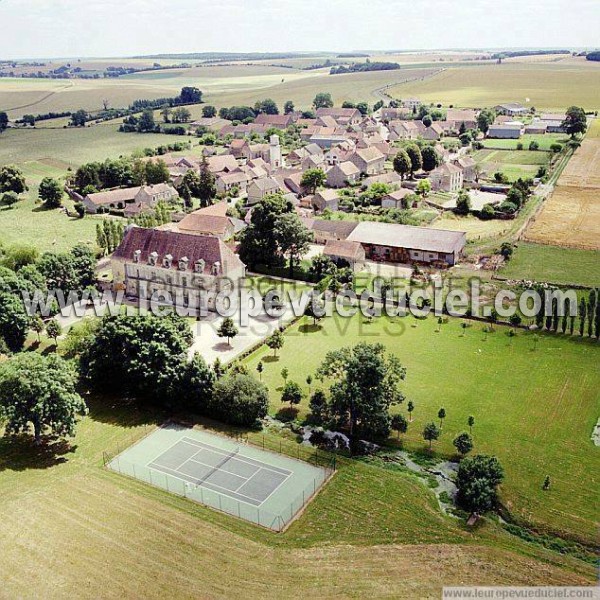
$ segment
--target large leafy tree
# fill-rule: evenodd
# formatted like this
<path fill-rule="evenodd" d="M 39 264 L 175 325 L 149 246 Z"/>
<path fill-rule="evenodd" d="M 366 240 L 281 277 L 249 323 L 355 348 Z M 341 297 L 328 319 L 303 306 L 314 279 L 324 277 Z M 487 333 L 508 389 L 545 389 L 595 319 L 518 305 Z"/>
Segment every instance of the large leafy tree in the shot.
<path fill-rule="evenodd" d="M 333 108 L 333 101 L 330 93 L 325 93 L 321 92 L 316 95 L 313 101 L 313 105 L 315 109 L 324 108 Z"/>
<path fill-rule="evenodd" d="M 423 161 L 421 151 L 417 144 L 408 144 L 405 148 L 407 154 L 410 160 L 411 165 L 410 170 L 411 175 L 416 171 L 422 168 Z"/>
<path fill-rule="evenodd" d="M 259 421 L 267 415 L 269 406 L 269 397 L 267 387 L 248 374 L 236 373 L 218 380 L 214 387 L 214 391 L 210 407 L 210 412 L 213 417 L 235 425 L 252 427 L 257 425 Z"/>
<path fill-rule="evenodd" d="M 164 160 L 160 159 L 156 160 L 150 160 L 145 165 L 145 180 L 147 184 L 154 185 L 162 183 L 166 183 L 170 180 L 170 176 L 168 168 Z"/>
<path fill-rule="evenodd" d="M 20 297 L 14 293 L 6 291 L 0 291 L 0 341 L 3 340 L 9 350 L 15 352 L 22 350 L 25 343 L 30 322 L 30 318 Z"/>
<path fill-rule="evenodd" d="M 217 336 L 226 338 L 228 345 L 231 345 L 230 340 L 236 337 L 239 332 L 232 318 L 228 317 L 223 320 L 217 331 Z"/>
<path fill-rule="evenodd" d="M 318 168 L 311 168 L 313 169 L 308 169 L 302 174 L 301 181 L 301 186 L 305 189 L 311 194 L 315 194 L 319 186 L 323 186 L 326 180 L 326 174 L 322 169 Z"/>
<path fill-rule="evenodd" d="M 55 179 L 48 177 L 42 179 L 39 188 L 39 197 L 45 204 L 49 208 L 57 208 L 61 206 L 63 194 L 64 194 L 63 186 Z"/>
<path fill-rule="evenodd" d="M 441 164 L 441 158 L 435 148 L 431 146 L 426 146 L 421 149 L 422 159 L 422 168 L 426 171 L 431 171 Z"/>
<path fill-rule="evenodd" d="M 276 223 L 275 230 L 280 252 L 289 259 L 289 265 L 290 277 L 293 277 L 294 271 L 294 266 L 298 263 L 302 256 L 308 252 L 310 248 L 310 244 L 314 238 L 313 234 L 301 221 L 297 214 L 290 212 L 282 215 Z"/>
<path fill-rule="evenodd" d="M 241 260 L 251 267 L 261 264 L 268 266 L 282 264 L 282 258 L 279 252 L 278 238 L 276 232 L 276 225 L 282 215 L 293 212 L 293 204 L 285 199 L 280 194 L 266 195 L 252 210 L 251 224 L 242 234 L 239 252 Z"/>
<path fill-rule="evenodd" d="M 216 194 L 215 176 L 210 172 L 206 157 L 204 157 L 200 168 L 199 177 L 196 189 L 196 193 L 202 207 L 206 207 L 211 205 Z"/>
<path fill-rule="evenodd" d="M 457 474 L 456 483 L 458 489 L 457 501 L 459 505 L 475 514 L 480 514 L 494 509 L 497 505 L 497 488 L 504 478 L 504 471 L 497 458 L 483 455 L 479 455 L 471 458 L 466 458 L 461 461 Z"/>
<path fill-rule="evenodd" d="M 77 375 L 72 365 L 55 355 L 44 356 L 37 353 L 24 353 L 16 356 L 0 364 L 0 412 L 6 421 L 6 433 L 13 434 L 28 432 L 32 427 L 36 443 L 40 443 L 45 433 L 61 436 L 73 436 L 77 417 L 87 412 L 86 405 L 76 390 Z"/>
<path fill-rule="evenodd" d="M 117 391 L 121 394 L 127 394 L 162 405 L 173 406 L 186 402 L 189 406 L 196 406 L 199 400 L 193 393 L 184 398 L 170 391 L 184 388 L 192 377 L 207 378 L 203 370 L 195 372 L 185 368 L 187 353 L 193 339 L 191 329 L 184 319 L 176 315 L 161 317 L 152 315 L 140 316 L 106 316 L 82 353 L 80 363 L 83 376 L 95 388 L 102 391 Z"/>
<path fill-rule="evenodd" d="M 485 134 L 489 129 L 490 125 L 492 125 L 496 118 L 496 112 L 492 109 L 483 109 L 479 114 L 477 118 L 477 122 L 479 130 Z"/>
<path fill-rule="evenodd" d="M 400 176 L 402 180 L 407 174 L 411 172 L 412 168 L 411 160 L 406 150 L 400 149 L 396 155 L 393 160 L 393 168 Z"/>
<path fill-rule="evenodd" d="M 394 355 L 385 356 L 385 347 L 381 344 L 360 343 L 353 347 L 347 347 L 329 352 L 315 375 L 320 379 L 333 379 L 328 400 L 328 412 L 334 419 L 334 426 L 347 429 L 354 448 L 360 438 L 370 439 L 386 437 L 390 434 L 391 418 L 389 412 L 390 406 L 402 402 L 404 397 L 400 389 L 400 383 L 405 378 L 406 370 Z"/>
<path fill-rule="evenodd" d="M 563 126 L 572 137 L 579 133 L 584 134 L 587 129 L 587 120 L 585 112 L 583 108 L 575 106 L 572 106 L 567 109 L 565 119 L 563 122 Z"/>
<path fill-rule="evenodd" d="M 10 165 L 6 165 L 1 167 L 0 168 L 0 193 L 11 192 L 18 194 L 24 193 L 28 189 L 26 183 L 24 175 L 16 166 Z"/>
<path fill-rule="evenodd" d="M 279 110 L 277 105 L 274 100 L 269 98 L 256 102 L 254 106 L 254 112 L 257 114 L 263 113 L 271 115 L 275 115 L 279 114 Z"/>

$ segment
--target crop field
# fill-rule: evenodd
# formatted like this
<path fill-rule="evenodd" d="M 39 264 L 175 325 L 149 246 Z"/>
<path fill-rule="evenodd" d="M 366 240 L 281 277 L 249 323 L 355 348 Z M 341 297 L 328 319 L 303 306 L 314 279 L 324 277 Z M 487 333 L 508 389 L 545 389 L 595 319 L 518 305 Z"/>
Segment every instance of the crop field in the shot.
<path fill-rule="evenodd" d="M 393 87 L 387 92 L 395 98 L 417 97 L 426 102 L 440 102 L 446 105 L 452 104 L 456 106 L 473 107 L 493 106 L 501 102 L 516 101 L 533 106 L 537 109 L 562 111 L 567 107 L 574 104 L 593 110 L 600 108 L 600 66 L 581 59 L 577 61 L 519 63 L 492 64 L 482 66 L 450 67 L 435 76 L 419 81 L 411 82 Z"/>
<path fill-rule="evenodd" d="M 600 250 L 600 121 L 596 119 L 590 124 L 590 130 L 560 176 L 557 186 L 552 195 L 546 202 L 541 212 L 525 233 L 525 239 L 532 242 L 592 250 Z"/>
<path fill-rule="evenodd" d="M 305 321 L 289 329 L 279 358 L 273 358 L 271 351 L 264 346 L 246 361 L 252 373 L 260 360 L 264 365 L 263 380 L 270 389 L 272 413 L 280 411 L 281 369 L 287 367 L 291 375 L 308 392 L 305 377 L 314 373 L 328 350 L 364 341 L 383 343 L 408 368 L 404 391 L 415 404 L 414 421 L 409 426 L 405 447 L 422 452 L 424 445 L 421 435 L 424 424 L 435 419 L 439 408 L 443 406 L 447 412 L 442 439 L 436 445 L 439 452 L 450 455 L 454 436 L 465 429 L 468 416 L 475 415 L 475 452 L 497 455 L 506 468 L 507 476 L 503 489 L 503 499 L 512 512 L 540 527 L 565 532 L 591 541 L 595 538 L 598 518 L 596 499 L 600 489 L 600 449 L 592 444 L 590 437 L 598 416 L 600 373 L 597 368 L 600 352 L 595 342 L 553 335 L 542 335 L 537 350 L 533 350 L 532 333 L 521 332 L 509 339 L 506 327 L 497 327 L 495 333 L 484 336 L 481 325 L 472 325 L 461 337 L 460 319 L 451 319 L 438 334 L 436 319 L 417 320 L 412 317 L 391 320 L 380 318 L 368 323 L 358 316 L 351 319 L 325 318 L 320 329 Z M 540 486 L 548 473 L 554 482 L 552 494 L 545 494 Z M 300 407 L 300 414 L 307 414 L 307 400 Z M 394 409 L 406 414 L 405 406 Z M 312 389 L 322 384 L 315 382 Z"/>
<path fill-rule="evenodd" d="M 499 274 L 506 278 L 533 280 L 568 285 L 583 285 L 591 287 L 600 287 L 600 251 L 585 250 L 519 242 L 510 260 L 501 270 Z"/>

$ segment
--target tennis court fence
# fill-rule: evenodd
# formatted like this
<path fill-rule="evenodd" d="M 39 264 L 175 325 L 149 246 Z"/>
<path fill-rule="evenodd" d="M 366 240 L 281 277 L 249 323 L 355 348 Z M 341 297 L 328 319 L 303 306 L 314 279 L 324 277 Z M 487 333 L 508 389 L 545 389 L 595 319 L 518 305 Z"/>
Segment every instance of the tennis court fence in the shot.
<path fill-rule="evenodd" d="M 111 453 L 103 452 L 104 466 L 120 474 L 142 481 L 176 495 L 193 500 L 217 510 L 242 519 L 276 532 L 282 532 L 311 500 L 323 485 L 333 474 L 336 468 L 336 457 L 313 448 L 305 448 L 297 444 L 298 448 L 294 451 L 286 444 L 279 445 L 263 435 L 253 436 L 254 446 L 271 452 L 280 450 L 282 455 L 306 461 L 320 468 L 320 474 L 307 483 L 303 490 L 292 499 L 287 506 L 277 513 L 266 510 L 213 491 L 199 484 L 193 484 L 160 472 L 140 463 L 127 460 L 120 454 L 131 445 L 120 444 L 116 451 Z M 142 438 L 138 435 L 132 443 L 138 442 Z M 241 436 L 237 441 L 247 440 L 247 436 Z M 148 434 L 156 428 L 149 426 Z"/>

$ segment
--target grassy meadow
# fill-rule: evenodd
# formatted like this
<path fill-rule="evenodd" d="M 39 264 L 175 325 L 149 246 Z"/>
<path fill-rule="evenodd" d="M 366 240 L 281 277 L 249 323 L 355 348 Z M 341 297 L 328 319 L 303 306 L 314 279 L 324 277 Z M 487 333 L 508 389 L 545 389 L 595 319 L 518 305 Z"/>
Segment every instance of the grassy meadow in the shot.
<path fill-rule="evenodd" d="M 328 350 L 355 344 L 360 341 L 384 343 L 390 351 L 397 355 L 408 371 L 404 389 L 407 398 L 415 403 L 414 420 L 405 439 L 405 447 L 420 452 L 425 448 L 421 433 L 425 424 L 436 419 L 438 409 L 443 406 L 447 412 L 442 439 L 435 446 L 436 451 L 448 455 L 453 454 L 452 438 L 465 429 L 468 416 L 473 415 L 477 423 L 474 428 L 475 452 L 497 455 L 506 469 L 506 481 L 503 487 L 503 500 L 514 514 L 540 528 L 554 530 L 590 541 L 595 540 L 598 515 L 596 501 L 599 489 L 600 449 L 593 446 L 590 437 L 598 416 L 600 373 L 597 368 L 600 352 L 597 343 L 573 338 L 542 334 L 537 349 L 533 350 L 533 334 L 520 331 L 514 339 L 507 336 L 507 328 L 503 327 L 486 336 L 479 323 L 469 327 L 463 337 L 459 319 L 452 319 L 436 333 L 437 319 L 418 320 L 411 317 L 390 320 L 383 318 L 368 323 L 358 316 L 352 319 L 326 318 L 319 329 L 304 321 L 287 330 L 285 347 L 276 359 L 265 346 L 245 361 L 252 372 L 260 360 L 265 368 L 262 377 L 270 390 L 272 411 L 275 415 L 283 406 L 280 399 L 282 385 L 281 368 L 288 367 L 291 379 L 301 383 L 307 393 L 306 375 L 314 373 Z M 544 493 L 540 486 L 548 473 L 554 481 L 551 494 Z M 300 407 L 300 415 L 306 415 L 309 403 L 306 399 Z M 394 408 L 407 415 L 405 405 Z"/>
<path fill-rule="evenodd" d="M 585 250 L 538 244 L 519 242 L 510 261 L 498 272 L 501 276 L 514 279 L 524 279 L 550 282 L 567 285 L 572 284 L 583 285 L 591 287 L 600 286 L 600 251 Z"/>

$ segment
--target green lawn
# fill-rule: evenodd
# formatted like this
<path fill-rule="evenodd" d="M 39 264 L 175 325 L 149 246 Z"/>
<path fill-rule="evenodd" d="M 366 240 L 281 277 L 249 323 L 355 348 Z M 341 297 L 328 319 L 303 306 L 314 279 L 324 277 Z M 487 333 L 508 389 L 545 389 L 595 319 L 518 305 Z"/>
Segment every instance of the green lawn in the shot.
<path fill-rule="evenodd" d="M 516 279 L 530 279 L 568 285 L 600 286 L 600 252 L 596 251 L 565 248 L 560 247 L 519 242 L 511 259 L 501 270 L 499 274 L 504 277 Z"/>
<path fill-rule="evenodd" d="M 532 141 L 538 142 L 540 151 L 546 151 L 550 150 L 550 146 L 555 143 L 559 143 L 563 144 L 568 141 L 568 137 L 563 134 L 525 134 L 519 139 L 497 139 L 487 138 L 483 140 L 485 148 L 493 149 L 516 150 L 518 144 L 522 144 L 523 148 L 527 149 Z"/>
<path fill-rule="evenodd" d="M 246 360 L 252 373 L 261 359 L 265 367 L 263 379 L 270 389 L 272 413 L 280 410 L 281 369 L 287 366 L 291 380 L 299 381 L 307 392 L 306 376 L 315 372 L 327 350 L 363 341 L 384 343 L 409 368 L 404 390 L 416 407 L 407 438 L 407 448 L 422 451 L 424 443 L 420 435 L 425 423 L 434 420 L 440 407 L 445 406 L 448 416 L 444 425 L 445 434 L 435 449 L 443 454 L 452 454 L 452 438 L 466 427 L 467 416 L 474 415 L 477 423 L 474 431 L 476 452 L 497 454 L 506 468 L 507 478 L 503 491 L 503 500 L 515 514 L 543 528 L 564 532 L 590 541 L 595 538 L 599 485 L 600 449 L 593 446 L 590 436 L 599 414 L 600 352 L 597 343 L 542 334 L 538 349 L 532 352 L 532 334 L 522 332 L 510 339 L 502 326 L 486 340 L 479 323 L 468 329 L 462 338 L 458 320 L 452 320 L 437 334 L 435 320 L 417 321 L 411 317 L 393 320 L 375 319 L 370 325 L 357 317 L 351 319 L 329 318 L 316 331 L 307 321 L 295 325 L 286 332 L 286 344 L 277 359 L 265 346 Z M 548 473 L 554 482 L 551 494 L 542 492 L 541 484 Z M 307 413 L 306 399 L 300 409 L 301 416 Z"/>

